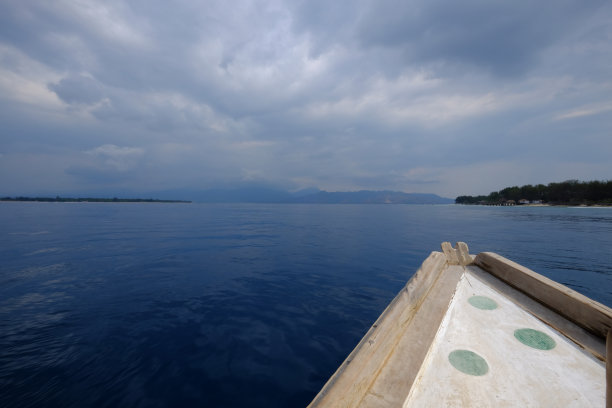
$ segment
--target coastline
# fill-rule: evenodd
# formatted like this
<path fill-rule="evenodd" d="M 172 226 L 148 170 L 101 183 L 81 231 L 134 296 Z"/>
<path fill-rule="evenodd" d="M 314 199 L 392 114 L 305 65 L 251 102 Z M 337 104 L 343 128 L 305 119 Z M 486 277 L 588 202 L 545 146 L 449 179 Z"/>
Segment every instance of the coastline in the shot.
<path fill-rule="evenodd" d="M 568 203 L 560 204 L 545 203 L 535 204 L 515 204 L 511 205 L 491 204 L 464 204 L 454 203 L 457 205 L 475 206 L 496 207 L 555 207 L 578 208 L 612 208 L 612 204 L 593 204 L 589 205 L 587 204 L 572 204 Z"/>
<path fill-rule="evenodd" d="M 0 197 L 0 202 L 35 202 L 68 203 L 146 203 L 192 203 L 191 201 L 179 200 L 144 199 L 128 198 L 129 199 L 113 198 L 84 198 L 44 197 Z"/>

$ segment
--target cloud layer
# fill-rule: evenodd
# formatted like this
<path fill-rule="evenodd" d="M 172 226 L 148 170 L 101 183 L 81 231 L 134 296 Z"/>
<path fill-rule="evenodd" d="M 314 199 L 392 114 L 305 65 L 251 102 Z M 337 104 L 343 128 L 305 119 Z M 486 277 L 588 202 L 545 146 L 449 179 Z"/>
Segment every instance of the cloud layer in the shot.
<path fill-rule="evenodd" d="M 152 191 L 179 188 L 200 189 L 253 181 L 293 189 L 315 186 L 329 190 L 389 189 L 447 195 L 486 193 L 509 185 L 577 179 L 610 179 L 612 174 L 612 72 L 612 6 L 606 1 L 489 2 L 472 0 L 459 3 L 436 1 L 238 1 L 177 2 L 149 1 L 8 1 L 0 3 L 0 194 L 134 191 Z"/>

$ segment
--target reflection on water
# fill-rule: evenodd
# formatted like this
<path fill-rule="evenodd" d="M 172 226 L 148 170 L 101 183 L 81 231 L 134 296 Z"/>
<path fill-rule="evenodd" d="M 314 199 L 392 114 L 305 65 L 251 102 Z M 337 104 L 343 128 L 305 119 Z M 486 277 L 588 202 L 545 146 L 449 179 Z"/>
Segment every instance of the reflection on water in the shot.
<path fill-rule="evenodd" d="M 500 253 L 608 305 L 612 305 L 612 211 L 605 209 L 344 205 L 257 205 L 95 204 L 1 203 L 0 263 L 0 407 L 53 406 L 258 406 L 273 407 L 304 406 L 309 402 L 431 250 L 437 250 L 441 241 L 467 241 L 473 253 L 486 250 Z"/>

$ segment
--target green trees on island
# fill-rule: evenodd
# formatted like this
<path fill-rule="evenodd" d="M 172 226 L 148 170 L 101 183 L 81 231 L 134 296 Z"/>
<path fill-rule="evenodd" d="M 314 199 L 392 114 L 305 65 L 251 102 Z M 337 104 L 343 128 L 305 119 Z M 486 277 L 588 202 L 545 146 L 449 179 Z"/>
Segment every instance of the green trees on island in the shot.
<path fill-rule="evenodd" d="M 473 204 L 496 205 L 512 201 L 519 203 L 520 200 L 527 200 L 531 202 L 538 202 L 561 205 L 612 205 L 612 180 L 604 181 L 595 181 L 581 182 L 577 180 L 570 180 L 558 183 L 530 185 L 508 187 L 496 192 L 492 192 L 487 196 L 482 195 L 478 196 L 458 196 L 455 201 L 458 204 Z"/>

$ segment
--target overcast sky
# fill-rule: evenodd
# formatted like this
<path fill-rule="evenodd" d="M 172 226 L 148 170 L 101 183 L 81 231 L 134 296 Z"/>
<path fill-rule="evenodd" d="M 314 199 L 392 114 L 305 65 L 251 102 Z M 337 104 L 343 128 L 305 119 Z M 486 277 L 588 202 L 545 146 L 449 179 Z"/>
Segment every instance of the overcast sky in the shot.
<path fill-rule="evenodd" d="M 507 186 L 577 179 L 612 179 L 612 2 L 593 0 L 492 1 L 488 0 L 440 1 L 435 0 L 171 1 L 4 0 L 0 2 L 0 195 L 134 192 L 179 189 L 201 189 L 257 182 L 291 190 L 310 187 L 346 191 L 362 189 L 436 193 L 448 197 L 492 192 Z"/>

